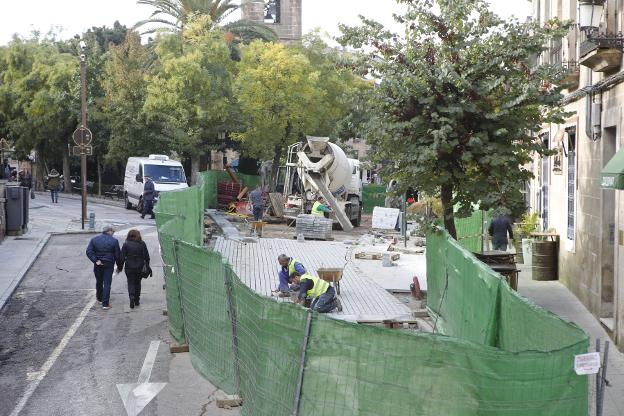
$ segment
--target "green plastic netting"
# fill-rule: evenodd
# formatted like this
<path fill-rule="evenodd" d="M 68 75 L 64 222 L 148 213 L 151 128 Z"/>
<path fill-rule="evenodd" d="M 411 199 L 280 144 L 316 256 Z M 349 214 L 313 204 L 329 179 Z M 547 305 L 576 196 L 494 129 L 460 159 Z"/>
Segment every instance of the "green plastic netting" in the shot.
<path fill-rule="evenodd" d="M 190 228 L 201 226 L 202 207 L 213 188 L 204 180 L 197 188 L 162 195 L 157 210 L 157 222 L 167 282 L 167 300 L 171 332 L 178 341 L 185 339 L 189 345 L 193 366 L 205 377 L 228 393 L 238 393 L 243 398 L 243 415 L 406 415 L 495 416 L 588 415 L 587 376 L 577 376 L 573 370 L 574 355 L 588 351 L 588 338 L 579 328 L 539 308 L 509 289 L 499 276 L 443 231 L 428 236 L 427 249 L 429 304 L 437 334 L 411 333 L 344 322 L 310 312 L 292 303 L 280 303 L 257 294 L 241 282 L 219 254 L 201 246 L 197 239 L 202 230 L 193 232 Z M 308 321 L 310 329 L 307 346 L 305 342 Z"/>

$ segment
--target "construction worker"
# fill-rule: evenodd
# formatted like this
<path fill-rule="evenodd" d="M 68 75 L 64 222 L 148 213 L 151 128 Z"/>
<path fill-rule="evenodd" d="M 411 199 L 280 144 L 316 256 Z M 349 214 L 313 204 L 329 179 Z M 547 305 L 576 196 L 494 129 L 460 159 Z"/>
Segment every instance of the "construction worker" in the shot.
<path fill-rule="evenodd" d="M 279 275 L 279 285 L 278 290 L 272 292 L 279 297 L 286 297 L 290 296 L 290 292 L 299 290 L 299 286 L 289 286 L 295 273 L 303 274 L 307 273 L 305 267 L 299 262 L 284 254 L 282 254 L 277 258 L 281 268 Z"/>
<path fill-rule="evenodd" d="M 336 296 L 335 289 L 326 281 L 312 275 L 295 273 L 292 280 L 294 284 L 300 285 L 299 294 L 297 303 L 302 304 L 306 298 L 313 299 L 310 308 L 311 309 L 320 313 L 328 313 L 337 308 L 340 313 L 342 310 L 342 306 L 339 300 Z"/>
<path fill-rule="evenodd" d="M 313 215 L 324 217 L 326 212 L 331 214 L 332 210 L 329 206 L 325 204 L 325 199 L 321 196 L 319 196 L 317 201 L 314 204 L 312 208 L 311 213 Z"/>

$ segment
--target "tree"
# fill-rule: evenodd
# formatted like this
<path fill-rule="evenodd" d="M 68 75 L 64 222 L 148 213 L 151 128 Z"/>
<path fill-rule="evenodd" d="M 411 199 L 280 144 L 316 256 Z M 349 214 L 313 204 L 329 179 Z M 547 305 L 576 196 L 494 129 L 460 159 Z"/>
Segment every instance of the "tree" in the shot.
<path fill-rule="evenodd" d="M 230 52 L 221 30 L 211 27 L 208 16 L 198 15 L 195 20 L 191 21 L 182 32 L 182 36 L 170 35 L 161 36 L 157 42 L 156 51 L 159 57 L 159 68 L 155 75 L 150 78 L 147 89 L 148 94 L 145 103 L 144 109 L 148 115 L 148 121 L 161 122 L 164 130 L 172 138 L 172 147 L 179 153 L 191 159 L 192 165 L 192 183 L 196 183 L 200 157 L 206 154 L 217 145 L 221 136 L 230 129 L 233 112 L 232 85 L 235 64 L 230 58 Z"/>
<path fill-rule="evenodd" d="M 143 156 L 153 153 L 169 154 L 171 144 L 166 135 L 162 134 L 161 126 L 157 121 L 150 118 L 144 110 L 147 93 L 148 81 L 152 65 L 157 57 L 151 48 L 142 45 L 138 32 L 130 32 L 123 43 L 118 46 L 112 46 L 105 67 L 103 79 L 104 98 L 103 111 L 108 121 L 110 136 L 106 158 L 107 163 L 124 164 L 129 156 Z"/>
<path fill-rule="evenodd" d="M 275 185 L 275 180 L 280 161 L 286 147 L 319 128 L 319 110 L 322 105 L 323 91 L 319 86 L 319 72 L 314 70 L 306 56 L 281 44 L 264 43 L 256 41 L 242 49 L 243 54 L 234 88 L 236 98 L 240 107 L 241 115 L 246 124 L 244 130 L 234 134 L 234 138 L 241 141 L 245 150 L 253 157 L 273 160 L 271 184 Z"/>
<path fill-rule="evenodd" d="M 386 171 L 401 181 L 404 189 L 411 186 L 430 195 L 440 195 L 443 204 L 445 228 L 456 238 L 454 206 L 459 206 L 459 215 L 467 214 L 477 202 L 485 209 L 502 205 L 516 212 L 522 207 L 521 186 L 532 174 L 523 167 L 531 160 L 530 153 L 549 154 L 533 134 L 544 123 L 561 121 L 565 115 L 559 104 L 562 87 L 544 88 L 544 81 L 558 83 L 564 74 L 562 69 L 554 66 L 533 66 L 533 58 L 541 53 L 550 40 L 562 37 L 569 27 L 553 20 L 544 27 L 502 20 L 488 10 L 488 4 L 482 0 L 400 0 L 409 7 L 397 20 L 406 26 L 405 36 L 393 34 L 374 21 L 364 20 L 361 27 L 342 27 L 343 35 L 339 42 L 361 49 L 365 59 L 363 63 L 370 76 L 381 81 L 367 101 L 371 120 L 363 127 L 365 139 L 376 148 L 375 157 L 376 161 L 394 161 L 386 166 Z"/>
<path fill-rule="evenodd" d="M 150 18 L 137 22 L 134 28 L 156 23 L 165 26 L 149 30 L 144 33 L 153 33 L 159 31 L 182 31 L 186 24 L 193 19 L 193 15 L 200 14 L 209 15 L 213 24 L 222 24 L 227 17 L 240 8 L 240 4 L 235 4 L 233 0 L 138 0 L 137 3 L 151 6 L 155 9 Z M 245 20 L 233 21 L 222 25 L 224 32 L 230 33 L 233 40 L 248 42 L 255 39 L 261 39 L 267 41 L 277 41 L 277 34 L 264 24 Z"/>

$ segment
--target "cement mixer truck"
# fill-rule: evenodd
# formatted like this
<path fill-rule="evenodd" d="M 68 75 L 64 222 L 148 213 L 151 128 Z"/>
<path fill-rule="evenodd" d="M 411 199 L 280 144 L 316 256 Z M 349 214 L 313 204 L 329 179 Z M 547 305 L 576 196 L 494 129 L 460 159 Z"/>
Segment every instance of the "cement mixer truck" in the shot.
<path fill-rule="evenodd" d="M 307 137 L 307 143 L 297 143 L 289 147 L 285 175 L 284 191 L 285 203 L 285 212 L 310 213 L 313 204 L 319 196 L 323 196 L 333 210 L 332 219 L 340 224 L 343 230 L 348 231 L 360 225 L 362 210 L 362 183 L 360 175 L 360 164 L 358 160 L 348 158 L 342 148 L 335 144 L 329 142 L 329 138 L 323 137 Z"/>

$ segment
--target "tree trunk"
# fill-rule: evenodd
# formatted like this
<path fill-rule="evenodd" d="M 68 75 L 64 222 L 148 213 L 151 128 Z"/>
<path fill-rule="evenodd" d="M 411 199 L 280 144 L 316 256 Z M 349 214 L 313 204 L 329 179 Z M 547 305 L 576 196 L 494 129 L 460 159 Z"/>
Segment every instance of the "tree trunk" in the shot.
<path fill-rule="evenodd" d="M 41 152 L 37 151 L 35 158 L 35 168 L 34 175 L 35 184 L 34 186 L 36 191 L 45 191 L 45 176 L 43 164 L 41 160 Z"/>
<path fill-rule="evenodd" d="M 70 164 L 68 151 L 69 149 L 63 151 L 63 164 L 64 186 L 64 192 L 66 193 L 70 193 L 71 195 L 72 189 L 70 168 Z"/>
<path fill-rule="evenodd" d="M 196 185 L 198 180 L 199 169 L 200 163 L 200 159 L 199 155 L 194 155 L 192 156 L 191 157 L 191 185 Z"/>
<path fill-rule="evenodd" d="M 100 156 L 96 157 L 97 172 L 98 180 L 98 196 L 101 197 L 102 193 L 101 170 L 101 169 Z"/>
<path fill-rule="evenodd" d="M 271 176 L 270 180 L 269 189 L 270 192 L 275 192 L 277 185 L 277 177 L 279 170 L 282 152 L 282 148 L 280 146 L 276 146 L 275 151 L 275 155 L 272 162 L 271 172 Z"/>
<path fill-rule="evenodd" d="M 453 185 L 443 185 L 441 188 L 441 200 L 443 208 L 444 221 L 444 225 L 449 234 L 455 239 L 457 239 L 457 233 L 454 220 L 453 193 Z"/>

